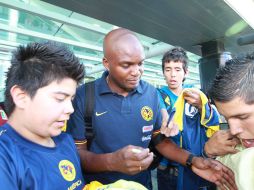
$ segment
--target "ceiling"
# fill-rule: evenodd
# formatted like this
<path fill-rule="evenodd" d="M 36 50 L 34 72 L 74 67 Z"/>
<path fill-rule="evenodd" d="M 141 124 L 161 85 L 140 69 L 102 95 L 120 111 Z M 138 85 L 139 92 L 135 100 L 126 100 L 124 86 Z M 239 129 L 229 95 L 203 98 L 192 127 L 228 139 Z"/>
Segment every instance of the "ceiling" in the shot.
<path fill-rule="evenodd" d="M 200 87 L 199 70 L 197 63 L 201 55 L 201 47 L 205 42 L 216 41 L 222 42 L 225 47 L 225 51 L 229 51 L 233 54 L 254 50 L 254 44 L 241 46 L 237 45 L 237 39 L 248 34 L 254 34 L 253 29 L 222 0 L 46 0 L 42 1 L 38 0 L 0 0 L 0 102 L 3 98 L 4 85 L 5 77 L 4 73 L 9 66 L 11 57 L 11 53 L 19 44 L 25 44 L 36 41 L 51 40 L 67 44 L 86 66 L 86 79 L 89 80 L 100 77 L 104 69 L 101 62 L 103 56 L 102 47 L 103 39 L 106 33 L 117 27 L 125 27 L 137 33 L 146 51 L 145 70 L 142 78 L 154 85 L 158 86 L 165 85 L 165 81 L 161 69 L 161 58 L 163 53 L 174 45 L 181 46 L 188 50 L 189 62 L 189 73 L 184 84 Z"/>
<path fill-rule="evenodd" d="M 91 17 L 122 27 L 124 27 L 144 35 L 158 40 L 168 44 L 181 46 L 193 53 L 201 55 L 200 45 L 205 42 L 213 40 L 221 40 L 224 44 L 225 50 L 235 54 L 242 52 L 249 51 L 254 49 L 254 45 L 239 46 L 237 43 L 237 39 L 241 36 L 252 33 L 254 33 L 253 29 L 235 12 L 222 0 L 44 0 L 44 1 L 76 12 Z"/>
<path fill-rule="evenodd" d="M 100 77 L 104 69 L 101 63 L 103 56 L 102 47 L 103 39 L 106 33 L 119 26 L 109 23 L 100 20 L 80 14 L 69 9 L 67 3 L 67 9 L 38 0 L 0 0 L 0 91 L 1 89 L 0 95 L 3 94 L 5 77 L 4 73 L 9 66 L 12 52 L 18 45 L 38 41 L 51 40 L 66 44 L 81 60 L 86 67 L 86 79 L 89 80 Z M 163 53 L 173 46 L 154 38 L 137 33 L 145 49 L 146 56 L 143 79 L 158 87 L 166 84 L 161 69 L 161 58 Z M 197 62 L 200 56 L 188 52 L 189 60 L 189 73 L 184 84 L 200 87 L 198 66 Z"/>

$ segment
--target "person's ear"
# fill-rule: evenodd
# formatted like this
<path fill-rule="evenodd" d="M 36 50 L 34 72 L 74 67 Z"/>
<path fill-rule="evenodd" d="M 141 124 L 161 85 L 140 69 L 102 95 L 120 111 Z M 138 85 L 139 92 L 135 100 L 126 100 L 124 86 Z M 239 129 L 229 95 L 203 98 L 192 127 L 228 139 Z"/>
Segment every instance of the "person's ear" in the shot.
<path fill-rule="evenodd" d="M 102 61 L 105 68 L 105 69 L 109 71 L 109 63 L 107 59 L 108 58 L 103 57 L 103 60 Z"/>
<path fill-rule="evenodd" d="M 27 102 L 28 94 L 17 85 L 15 85 L 10 89 L 10 93 L 12 97 L 14 103 L 17 108 L 21 108 L 21 109 L 25 108 Z"/>

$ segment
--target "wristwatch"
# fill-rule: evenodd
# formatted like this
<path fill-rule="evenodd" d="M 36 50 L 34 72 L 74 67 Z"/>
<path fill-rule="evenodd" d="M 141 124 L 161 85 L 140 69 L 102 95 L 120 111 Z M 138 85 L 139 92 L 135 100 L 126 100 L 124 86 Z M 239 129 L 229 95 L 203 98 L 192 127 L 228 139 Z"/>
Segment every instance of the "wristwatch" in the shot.
<path fill-rule="evenodd" d="M 203 158 L 210 158 L 215 159 L 217 157 L 215 156 L 209 154 L 209 156 L 206 152 L 204 147 L 202 153 Z"/>
<path fill-rule="evenodd" d="M 189 155 L 186 161 L 186 166 L 189 168 L 191 168 L 192 164 L 192 162 L 194 155 L 193 154 L 189 154 Z"/>

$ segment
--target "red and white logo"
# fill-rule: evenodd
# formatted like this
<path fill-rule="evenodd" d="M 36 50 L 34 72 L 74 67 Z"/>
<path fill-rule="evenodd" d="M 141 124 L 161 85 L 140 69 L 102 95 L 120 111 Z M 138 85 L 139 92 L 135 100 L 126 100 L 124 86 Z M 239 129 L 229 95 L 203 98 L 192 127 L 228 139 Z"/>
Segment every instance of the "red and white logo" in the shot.
<path fill-rule="evenodd" d="M 143 133 L 152 131 L 153 129 L 153 125 L 148 125 L 150 126 L 143 126 L 143 128 L 142 129 Z"/>

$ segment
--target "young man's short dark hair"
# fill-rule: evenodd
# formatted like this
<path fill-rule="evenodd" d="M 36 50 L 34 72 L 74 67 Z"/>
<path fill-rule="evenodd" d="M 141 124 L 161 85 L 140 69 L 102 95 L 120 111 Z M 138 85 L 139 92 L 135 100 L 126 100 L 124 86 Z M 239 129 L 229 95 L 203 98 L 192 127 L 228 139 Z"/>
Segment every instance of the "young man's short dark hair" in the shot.
<path fill-rule="evenodd" d="M 187 68 L 188 58 L 186 51 L 183 48 L 179 47 L 175 47 L 165 53 L 163 56 L 162 61 L 162 71 L 164 72 L 165 63 L 173 61 L 174 62 L 182 62 L 183 64 L 183 68 L 185 73 L 186 72 L 188 67 Z"/>
<path fill-rule="evenodd" d="M 61 44 L 52 42 L 46 42 L 44 43 L 32 43 L 25 46 L 20 46 L 14 53 L 11 61 L 11 65 L 7 72 L 6 88 L 5 93 L 5 109 L 8 116 L 12 113 L 15 107 L 12 97 L 10 94 L 10 90 L 12 86 L 17 85 L 25 91 L 32 97 L 33 97 L 38 89 L 48 85 L 50 83 L 55 80 L 59 80 L 60 81 L 65 78 L 70 78 L 80 83 L 84 76 L 84 66 L 79 63 L 79 59 L 66 47 Z"/>
<path fill-rule="evenodd" d="M 246 103 L 247 104 L 253 104 L 254 102 L 254 95 L 253 97 L 254 91 L 253 85 L 254 77 L 254 58 L 251 54 L 244 57 L 239 58 L 234 58 L 226 62 L 226 66 L 219 69 L 209 91 L 209 96 L 214 100 L 220 102 L 226 102 L 230 101 L 236 97 L 241 97 Z"/>

